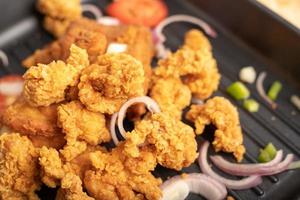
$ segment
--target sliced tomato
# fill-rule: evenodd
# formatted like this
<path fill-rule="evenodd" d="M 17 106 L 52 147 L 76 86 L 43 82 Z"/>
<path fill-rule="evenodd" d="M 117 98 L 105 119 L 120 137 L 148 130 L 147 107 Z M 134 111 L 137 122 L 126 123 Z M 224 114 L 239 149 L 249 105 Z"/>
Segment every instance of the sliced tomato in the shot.
<path fill-rule="evenodd" d="M 118 18 L 120 21 L 126 24 L 142 25 L 150 27 L 154 27 L 155 26 L 165 18 L 167 17 L 168 13 L 168 9 L 166 5 L 163 0 L 119 0 L 110 4 L 107 8 L 107 12 L 110 16 Z"/>
<path fill-rule="evenodd" d="M 0 78 L 0 94 L 4 95 L 5 96 L 19 96 L 21 93 L 23 89 L 24 80 L 23 80 L 22 76 L 18 75 L 9 75 Z"/>

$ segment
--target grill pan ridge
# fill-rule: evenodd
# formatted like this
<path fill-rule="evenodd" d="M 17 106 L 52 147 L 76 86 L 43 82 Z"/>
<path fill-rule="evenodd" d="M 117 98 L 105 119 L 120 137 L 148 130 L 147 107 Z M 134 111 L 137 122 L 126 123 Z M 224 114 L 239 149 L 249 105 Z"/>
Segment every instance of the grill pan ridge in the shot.
<path fill-rule="evenodd" d="M 215 39 L 211 39 L 214 55 L 217 60 L 222 77 L 219 91 L 214 94 L 224 96 L 237 106 L 239 110 L 244 137 L 244 141 L 247 151 L 243 162 L 255 163 L 260 148 L 271 141 L 278 149 L 283 149 L 285 153 L 295 153 L 296 160 L 300 158 L 300 113 L 289 101 L 290 96 L 299 92 L 299 79 L 284 75 L 289 74 L 294 74 L 299 77 L 299 66 L 295 70 L 295 65 L 300 62 L 293 55 L 300 52 L 300 34 L 293 28 L 285 23 L 278 22 L 267 13 L 265 14 L 266 18 L 288 33 L 293 34 L 294 40 L 299 42 L 292 49 L 290 61 L 286 61 L 285 55 L 278 60 L 276 56 L 278 52 L 269 53 L 265 50 L 267 44 L 255 44 L 245 37 L 242 25 L 238 31 L 228 24 L 233 22 L 234 10 L 227 10 L 231 14 L 227 20 L 221 19 L 222 15 L 216 15 L 217 5 L 213 6 L 212 2 L 219 3 L 229 9 L 231 0 L 221 1 L 193 0 L 189 1 L 175 0 L 166 0 L 170 10 L 170 14 L 189 14 L 204 19 L 216 29 L 219 36 Z M 0 21 L 0 49 L 7 53 L 10 63 L 10 69 L 0 68 L 0 76 L 11 73 L 24 73 L 25 69 L 20 64 L 22 60 L 38 48 L 53 40 L 51 36 L 44 31 L 40 23 L 41 16 L 34 9 L 34 0 L 11 1 L 0 1 L 0 8 L 2 17 Z M 280 80 L 284 87 L 278 99 L 278 109 L 273 110 L 258 96 L 254 85 L 249 85 L 252 97 L 260 102 L 261 107 L 258 113 L 252 114 L 243 109 L 241 103 L 236 101 L 226 94 L 225 90 L 228 85 L 237 79 L 240 68 L 247 65 L 254 65 L 257 71 L 267 71 L 268 75 L 265 84 L 269 85 L 275 80 Z M 300 199 L 300 194 L 298 190 L 300 183 L 300 171 L 295 170 L 272 176 L 264 177 L 264 183 L 249 190 L 240 191 L 228 190 L 229 195 L 238 200 L 272 199 L 273 200 Z M 182 43 L 184 34 L 187 30 L 196 26 L 183 23 L 169 25 L 165 30 L 167 37 L 166 44 L 173 50 L 177 49 Z M 44 188 L 38 192 L 42 200 L 55 200 L 55 189 Z M 165 178 L 181 173 L 165 169 L 158 166 L 153 174 Z M 108 0 L 86 0 L 82 3 L 92 3 L 104 9 L 109 2 Z M 241 0 L 240 4 L 244 6 L 248 4 L 258 12 L 266 12 L 250 0 Z M 183 172 L 200 172 L 196 163 L 189 167 L 184 169 Z M 190 194 L 187 200 L 197 200 L 204 199 L 197 195 Z M 250 8 L 239 7 L 241 10 Z M 274 48 L 275 41 L 270 45 Z M 213 169 L 222 174 L 217 168 Z M 256 41 L 263 41 L 262 37 Z M 288 66 L 283 68 L 277 66 Z M 8 34 L 14 32 L 18 34 Z"/>

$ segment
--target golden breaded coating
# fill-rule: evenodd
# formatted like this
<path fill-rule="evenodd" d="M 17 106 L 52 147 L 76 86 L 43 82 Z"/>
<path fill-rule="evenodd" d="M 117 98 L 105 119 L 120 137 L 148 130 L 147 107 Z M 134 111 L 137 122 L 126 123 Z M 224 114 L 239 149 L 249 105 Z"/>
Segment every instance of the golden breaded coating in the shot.
<path fill-rule="evenodd" d="M 190 111 L 186 114 L 187 119 L 195 123 L 196 131 L 197 134 L 202 134 L 206 125 L 212 124 L 216 126 L 216 130 L 214 134 L 214 138 L 213 145 L 216 151 L 232 152 L 238 161 L 241 161 L 245 152 L 245 148 L 243 145 L 243 137 L 240 125 L 239 116 L 237 110 L 230 102 L 230 101 L 222 97 L 215 97 L 208 100 L 205 104 L 201 105 L 193 105 Z"/>
<path fill-rule="evenodd" d="M 68 138 L 72 140 L 75 139 L 83 140 L 84 141 L 91 145 L 96 145 L 100 143 L 110 141 L 110 135 L 105 122 L 105 116 L 99 113 L 92 112 L 88 110 L 78 101 L 74 101 L 67 104 L 58 107 L 58 122 L 63 129 L 66 134 L 66 138 Z"/>
<path fill-rule="evenodd" d="M 48 65 L 40 64 L 37 66 L 31 67 L 24 75 L 24 96 L 30 105 L 35 106 L 48 106 L 54 103 L 62 102 L 65 98 L 65 92 L 67 88 L 71 86 L 75 86 L 78 82 L 80 74 L 83 68 L 87 67 L 80 64 L 84 63 L 88 63 L 88 56 L 85 50 L 80 49 L 73 44 L 71 47 L 70 61 L 74 64 L 77 58 L 77 65 L 66 64 L 62 61 L 54 61 Z"/>
<path fill-rule="evenodd" d="M 64 175 L 63 164 L 62 160 L 60 158 L 58 151 L 52 148 L 43 147 L 40 149 L 39 156 L 39 163 L 41 167 L 41 181 L 49 187 L 55 188 L 59 183 L 60 179 L 62 179 Z"/>
<path fill-rule="evenodd" d="M 59 60 L 66 61 L 70 54 L 70 48 L 72 44 L 74 44 L 79 47 L 86 50 L 88 54 L 90 63 L 94 63 L 96 61 L 98 56 L 105 53 L 107 46 L 107 40 L 105 35 L 98 31 L 90 30 L 83 27 L 71 25 L 68 29 L 65 35 L 53 42 L 45 46 L 43 49 L 34 51 L 34 54 L 25 59 L 22 63 L 24 66 L 28 68 L 35 65 L 39 63 L 48 64 L 54 60 Z"/>
<path fill-rule="evenodd" d="M 60 150 L 64 157 L 67 161 L 72 159 L 77 156 L 76 154 L 82 153 L 78 150 L 84 151 L 86 146 L 80 142 L 77 141 L 82 141 L 87 143 L 91 145 L 96 145 L 100 143 L 107 142 L 111 139 L 109 131 L 106 127 L 105 116 L 99 113 L 95 113 L 88 110 L 78 101 L 74 101 L 67 104 L 58 107 L 58 124 L 62 127 L 63 131 L 66 135 L 65 136 L 67 143 L 63 150 Z M 74 149 L 69 146 L 75 146 L 76 151 L 70 151 L 69 148 Z M 69 152 L 72 152 L 71 156 Z"/>
<path fill-rule="evenodd" d="M 38 162 L 37 158 L 39 154 L 29 139 L 25 136 L 21 136 L 17 133 L 5 133 L 0 136 L 0 199 L 7 199 L 30 200 L 38 200 L 39 198 L 34 192 L 40 188 L 39 175 L 38 166 Z"/>
<path fill-rule="evenodd" d="M 40 148 L 39 163 L 41 167 L 40 172 L 41 170 L 41 179 L 43 183 L 50 187 L 54 188 L 60 184 L 62 179 L 67 175 L 65 174 L 71 173 L 76 175 L 83 179 L 85 172 L 91 168 L 92 164 L 90 158 L 90 154 L 95 151 L 105 151 L 105 149 L 101 147 L 97 147 L 87 146 L 86 150 L 73 159 L 69 161 L 64 160 L 62 154 L 58 150 L 51 148 L 44 147 Z"/>
<path fill-rule="evenodd" d="M 86 68 L 82 73 L 78 87 L 79 89 L 79 99 L 90 111 L 112 114 L 118 111 L 122 104 L 130 98 L 144 95 L 144 90 L 143 86 L 145 81 L 144 70 L 141 62 L 129 55 L 120 53 L 122 54 L 106 54 L 99 57 L 97 65 L 96 63 Z"/>
<path fill-rule="evenodd" d="M 159 78 L 155 80 L 151 89 L 150 95 L 159 105 L 160 109 L 164 112 L 166 112 L 173 116 L 180 121 L 181 117 L 182 111 L 185 107 L 189 105 L 191 100 L 191 92 L 188 87 L 183 84 L 179 78 L 173 78 L 169 77 L 171 78 Z"/>
<path fill-rule="evenodd" d="M 200 31 L 196 29 L 191 29 L 193 30 L 189 30 L 185 35 L 184 46 L 186 46 L 194 50 L 205 49 L 209 50 L 210 52 L 212 49 L 212 47 L 207 37 Z"/>
<path fill-rule="evenodd" d="M 20 133 L 24 135 L 40 135 L 44 136 L 51 137 L 61 132 L 57 125 L 57 105 L 52 105 L 48 107 L 32 107 L 21 97 L 13 104 L 6 109 L 3 114 L 2 120 L 3 124 L 15 131 Z"/>
<path fill-rule="evenodd" d="M 38 10 L 42 13 L 49 16 L 54 18 L 65 19 L 74 19 L 74 17 L 81 16 L 81 9 L 80 0 L 38 0 L 37 5 Z"/>
<path fill-rule="evenodd" d="M 58 38 L 64 35 L 66 32 L 72 21 L 68 19 L 62 19 L 54 18 L 46 16 L 44 19 L 43 24 L 44 27 L 46 31 L 47 31 L 57 38 Z"/>
<path fill-rule="evenodd" d="M 23 76 L 25 80 L 24 92 L 24 96 L 29 103 L 33 106 L 48 106 L 54 103 L 59 103 L 65 99 L 65 90 L 70 86 L 75 85 L 78 72 L 76 68 L 61 61 L 54 61 L 48 65 L 38 64 L 38 66 L 31 67 Z"/>
<path fill-rule="evenodd" d="M 183 82 L 188 86 L 194 96 L 200 99 L 206 99 L 211 96 L 213 92 L 217 90 L 219 83 L 220 79 L 220 75 L 218 71 L 216 61 L 213 57 L 211 50 L 211 46 L 208 41 L 203 34 L 196 31 L 192 31 L 187 33 L 184 46 L 180 49 L 175 52 L 176 53 L 170 54 L 166 59 L 158 61 L 158 66 L 154 72 L 156 76 L 165 77 L 163 78 L 169 77 L 182 78 Z M 194 44 L 194 42 L 198 42 L 198 45 Z"/>
<path fill-rule="evenodd" d="M 151 32 L 148 28 L 140 26 L 128 26 L 127 30 L 118 37 L 116 38 L 116 42 L 121 43 L 127 44 L 128 46 L 127 53 L 128 53 L 140 61 L 141 61 L 144 67 L 145 74 L 146 78 L 145 85 L 145 90 L 147 90 L 149 86 L 151 74 L 152 73 L 151 64 L 152 58 L 154 54 L 154 50 Z"/>
<path fill-rule="evenodd" d="M 137 26 L 129 25 L 125 30 L 121 32 L 120 36 L 116 37 L 117 38 L 112 40 L 115 42 L 127 44 L 128 48 L 126 53 L 130 54 L 135 58 L 142 62 L 144 67 L 145 77 L 144 87 L 145 91 L 145 95 L 146 95 L 150 85 L 150 81 L 152 73 L 151 62 L 154 55 L 154 48 L 151 31 L 147 28 L 142 26 Z M 131 119 L 139 119 L 141 115 L 145 113 L 146 110 L 143 104 L 138 104 L 131 107 L 128 111 L 128 117 Z"/>
<path fill-rule="evenodd" d="M 158 163 L 165 167 L 173 169 L 180 170 L 184 167 L 186 167 L 193 163 L 197 156 L 197 144 L 195 139 L 195 135 L 193 129 L 189 126 L 178 120 L 166 113 L 158 113 L 150 116 L 149 119 L 145 119 L 137 123 L 134 130 L 127 134 L 125 146 L 125 153 L 130 156 L 135 157 L 139 156 L 140 150 L 138 146 L 144 144 L 153 146 L 156 157 Z"/>
<path fill-rule="evenodd" d="M 79 176 L 76 175 L 71 173 L 69 173 L 62 179 L 61 183 L 61 187 L 57 194 L 56 199 L 57 200 L 94 200 L 94 198 L 90 197 L 83 191 L 82 182 Z"/>
<path fill-rule="evenodd" d="M 87 171 L 84 180 L 84 185 L 87 190 L 88 194 L 96 199 L 104 199 L 102 200 L 117 199 L 124 200 L 126 199 L 135 200 L 145 199 L 158 200 L 161 196 L 161 192 L 159 186 L 161 184 L 161 180 L 156 178 L 152 175 L 150 171 L 154 168 L 155 164 L 153 156 L 140 157 L 136 159 L 136 161 L 140 160 L 139 167 L 143 167 L 144 163 L 148 163 L 147 158 L 151 159 L 150 163 L 154 163 L 154 166 L 150 165 L 146 165 L 147 169 L 138 170 L 130 171 L 134 167 L 128 168 L 127 159 L 132 159 L 131 157 L 127 157 L 122 154 L 123 148 L 124 146 L 120 145 L 109 153 L 104 153 L 99 151 L 92 153 L 91 158 L 95 170 Z M 130 164 L 135 162 L 130 161 Z M 145 155 L 142 152 L 141 155 Z"/>
<path fill-rule="evenodd" d="M 81 9 L 80 0 L 38 0 L 37 7 L 40 12 L 44 14 L 45 14 L 44 25 L 45 29 L 51 33 L 56 37 L 59 37 L 63 35 L 72 21 L 81 17 Z"/>

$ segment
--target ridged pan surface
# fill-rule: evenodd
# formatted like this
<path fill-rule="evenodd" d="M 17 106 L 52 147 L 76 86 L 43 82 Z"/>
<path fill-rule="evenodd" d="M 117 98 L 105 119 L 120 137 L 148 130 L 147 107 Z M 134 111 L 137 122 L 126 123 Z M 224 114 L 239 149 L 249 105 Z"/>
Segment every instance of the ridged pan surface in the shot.
<path fill-rule="evenodd" d="M 170 14 L 189 14 L 204 19 L 217 31 L 218 35 L 217 39 L 210 39 L 213 46 L 213 53 L 218 62 L 218 66 L 222 76 L 221 83 L 218 91 L 214 95 L 224 96 L 237 106 L 240 116 L 244 137 L 244 142 L 247 151 L 243 162 L 247 163 L 251 163 L 255 162 L 260 148 L 264 147 L 268 142 L 272 142 L 278 149 L 283 149 L 285 153 L 293 153 L 298 160 L 300 156 L 300 112 L 289 102 L 290 96 L 298 92 L 294 87 L 286 82 L 283 78 L 272 73 L 273 64 L 241 40 L 216 21 L 209 17 L 209 13 L 206 13 L 185 1 L 175 0 L 166 0 L 170 10 Z M 37 16 L 32 6 L 32 14 L 25 18 L 14 26 L 7 29 L 1 30 L 0 35 L 0 48 L 8 54 L 10 63 L 10 70 L 0 70 L 0 76 L 10 73 L 18 73 L 22 74 L 25 70 L 20 65 L 22 59 L 31 54 L 35 49 L 40 48 L 54 39 L 44 31 L 40 23 L 41 16 Z M 276 110 L 272 110 L 269 105 L 262 100 L 255 89 L 255 85 L 247 85 L 251 91 L 251 97 L 260 102 L 260 112 L 252 114 L 242 108 L 241 103 L 236 101 L 226 94 L 225 90 L 227 86 L 238 79 L 239 68 L 249 65 L 255 66 L 257 72 L 266 71 L 268 75 L 264 85 L 269 85 L 275 80 L 280 80 L 283 84 L 283 88 L 277 101 L 279 106 Z M 252 189 L 240 191 L 229 190 L 229 195 L 233 197 L 237 200 L 274 199 L 278 200 L 295 199 L 299 199 L 300 170 L 287 172 L 274 176 L 264 177 L 261 185 Z M 198 27 L 185 23 L 177 23 L 168 26 L 164 32 L 167 37 L 166 45 L 175 51 L 182 43 L 185 32 L 190 29 Z M 153 174 L 165 178 L 182 173 L 158 167 Z M 39 192 L 41 199 L 48 200 L 55 199 L 55 190 L 44 188 Z M 92 1 L 84 1 L 84 3 L 93 3 L 103 9 L 110 2 L 105 0 Z M 199 168 L 196 163 L 191 166 L 183 170 L 183 172 L 199 172 Z M 197 195 L 189 194 L 188 200 L 199 200 L 204 198 Z M 8 34 L 14 31 L 18 30 L 18 34 Z M 213 169 L 222 174 L 217 168 Z M 229 155 L 227 159 L 233 159 Z M 237 180 L 238 177 L 231 177 Z M 201 137 L 197 140 L 201 142 Z"/>

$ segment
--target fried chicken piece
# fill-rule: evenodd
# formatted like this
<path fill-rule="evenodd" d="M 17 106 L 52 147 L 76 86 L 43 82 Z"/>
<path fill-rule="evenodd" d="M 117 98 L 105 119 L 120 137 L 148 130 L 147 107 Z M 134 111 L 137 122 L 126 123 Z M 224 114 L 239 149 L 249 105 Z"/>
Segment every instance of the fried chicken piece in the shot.
<path fill-rule="evenodd" d="M 0 199 L 36 200 L 40 198 L 34 192 L 40 188 L 39 175 L 37 157 L 38 157 L 38 153 L 34 146 L 28 138 L 24 136 L 21 136 L 17 133 L 5 133 L 0 136 Z"/>
<path fill-rule="evenodd" d="M 212 95 L 213 92 L 217 90 L 219 83 L 220 79 L 220 75 L 217 68 L 217 64 L 212 54 L 210 45 L 208 40 L 204 38 L 203 34 L 195 32 L 195 30 L 191 30 L 193 31 L 187 33 L 185 41 L 185 45 L 175 53 L 171 54 L 165 59 L 159 61 L 158 66 L 155 70 L 155 75 L 166 78 L 167 77 L 171 77 L 182 78 L 183 82 L 188 86 L 194 96 L 200 99 L 205 99 Z M 197 41 L 201 44 L 196 45 L 192 42 Z"/>
<path fill-rule="evenodd" d="M 196 29 L 193 29 L 189 31 L 185 34 L 184 46 L 188 47 L 194 50 L 205 49 L 212 51 L 212 47 L 207 37 L 200 31 Z"/>
<path fill-rule="evenodd" d="M 120 54 L 106 54 L 98 58 L 98 63 L 87 67 L 82 73 L 78 87 L 79 89 L 79 100 L 91 111 L 112 114 L 118 111 L 122 104 L 130 98 L 144 95 L 144 89 L 143 87 L 145 79 L 143 66 L 140 61 L 127 54 L 122 53 Z"/>
<path fill-rule="evenodd" d="M 65 134 L 65 138 L 67 142 L 67 144 L 61 152 L 64 157 L 67 161 L 71 160 L 76 157 L 78 153 L 82 153 L 77 150 L 85 151 L 86 144 L 78 143 L 78 141 L 82 141 L 87 143 L 91 145 L 96 145 L 101 143 L 110 141 L 111 138 L 105 122 L 105 116 L 99 113 L 95 113 L 88 110 L 78 101 L 74 101 L 67 104 L 58 107 L 58 120 L 59 126 L 61 126 Z M 74 146 L 77 151 L 73 150 L 72 146 Z"/>
<path fill-rule="evenodd" d="M 134 130 L 127 134 L 125 146 L 124 153 L 133 157 L 138 157 L 140 153 L 140 149 L 139 146 L 143 144 L 153 146 L 157 161 L 159 164 L 167 168 L 173 169 L 180 170 L 184 167 L 186 167 L 193 163 L 197 156 L 197 145 L 194 132 L 191 127 L 176 119 L 167 113 L 158 113 L 152 115 L 147 119 L 145 119 L 137 123 Z"/>
<path fill-rule="evenodd" d="M 92 164 L 90 160 L 90 154 L 95 151 L 101 151 L 105 152 L 106 151 L 103 147 L 97 146 L 87 146 L 86 150 L 70 161 L 66 161 L 58 150 L 52 148 L 48 148 L 44 146 L 40 150 L 39 159 L 39 163 L 41 167 L 40 172 L 41 170 L 41 179 L 43 183 L 50 187 L 54 188 L 60 184 L 62 179 L 66 176 L 67 173 L 71 173 L 76 175 L 83 179 L 85 172 L 91 168 Z"/>
<path fill-rule="evenodd" d="M 191 92 L 188 87 L 183 84 L 179 78 L 170 78 L 172 77 L 164 79 L 160 78 L 159 78 L 155 80 L 154 84 L 151 89 L 150 96 L 159 104 L 160 108 L 163 112 L 166 112 L 173 116 L 177 119 L 179 120 L 181 119 L 182 109 L 183 109 L 190 104 L 191 98 Z"/>
<path fill-rule="evenodd" d="M 75 17 L 73 16 L 79 16 L 81 15 L 81 11 L 80 0 L 38 0 L 37 5 L 38 10 L 42 13 L 49 16 L 54 18 L 65 19 L 71 19 Z"/>
<path fill-rule="evenodd" d="M 29 135 L 40 135 L 48 137 L 51 137 L 61 131 L 56 124 L 57 122 L 57 105 L 52 105 L 48 107 L 31 107 L 21 96 L 15 103 L 10 106 L 4 111 L 2 120 L 4 125 L 22 134 Z"/>
<path fill-rule="evenodd" d="M 241 161 L 245 152 L 245 148 L 243 145 L 243 137 L 242 133 L 237 109 L 230 103 L 230 101 L 222 97 L 215 97 L 208 100 L 205 104 L 201 105 L 192 105 L 186 116 L 187 119 L 195 123 L 196 131 L 197 134 L 202 134 L 206 125 L 213 124 L 216 128 L 214 135 L 213 145 L 216 151 L 222 151 L 231 153 L 235 156 L 238 161 Z"/>
<path fill-rule="evenodd" d="M 151 62 L 154 54 L 154 50 L 151 32 L 148 28 L 141 26 L 128 26 L 126 30 L 118 37 L 117 37 L 115 41 L 119 43 L 123 43 L 128 45 L 127 53 L 131 55 L 140 61 L 141 61 L 144 67 L 145 75 L 146 76 L 145 87 L 146 91 L 149 87 L 150 79 L 152 71 L 151 66 Z"/>
<path fill-rule="evenodd" d="M 55 36 L 58 37 L 64 34 L 69 25 L 72 21 L 81 17 L 81 9 L 80 0 L 39 0 L 37 4 L 37 7 L 40 12 L 46 15 L 44 22 L 45 29 L 51 33 Z"/>
<path fill-rule="evenodd" d="M 117 199 L 123 200 L 128 199 L 134 200 L 135 199 L 140 200 L 145 199 L 158 200 L 161 196 L 161 192 L 159 186 L 161 184 L 161 180 L 156 178 L 151 174 L 150 170 L 153 170 L 156 165 L 155 156 L 147 150 L 143 152 L 139 158 L 127 157 L 123 155 L 123 145 L 120 145 L 109 153 L 98 151 L 91 154 L 91 160 L 95 169 L 86 172 L 84 180 L 84 185 L 87 190 L 88 194 L 96 199 L 106 200 Z M 143 169 L 133 170 L 136 166 Z M 129 165 L 135 163 L 134 167 Z"/>
<path fill-rule="evenodd" d="M 127 44 L 128 48 L 127 53 L 131 55 L 137 59 L 141 61 L 144 67 L 145 75 L 145 80 L 144 84 L 145 94 L 146 95 L 150 85 L 150 81 L 152 73 L 151 64 L 152 59 L 154 55 L 154 50 L 152 36 L 150 31 L 148 28 L 141 26 L 137 26 L 130 25 L 126 29 L 122 34 L 115 39 L 115 42 Z M 128 117 L 131 119 L 138 119 L 141 115 L 145 113 L 146 110 L 144 104 L 138 104 L 128 109 Z"/>
<path fill-rule="evenodd" d="M 44 47 L 43 49 L 34 51 L 34 54 L 25 59 L 22 63 L 25 67 L 29 68 L 29 67 L 37 65 L 37 63 L 48 64 L 54 60 L 59 60 L 66 61 L 70 54 L 69 50 L 72 44 L 74 44 L 79 47 L 86 50 L 88 54 L 90 62 L 93 63 L 96 61 L 97 57 L 105 52 L 107 47 L 107 40 L 104 34 L 98 31 L 91 30 L 84 27 L 71 25 L 64 36 Z"/>
<path fill-rule="evenodd" d="M 10 106 L 4 111 L 2 120 L 3 124 L 11 130 L 10 132 L 17 132 L 22 135 L 26 135 L 32 142 L 35 147 L 39 147 L 43 146 L 52 147 L 58 149 L 64 146 L 65 142 L 61 129 L 57 125 L 57 105 L 52 105 L 48 107 L 31 107 L 21 96 L 15 103 Z"/>
<path fill-rule="evenodd" d="M 65 98 L 65 92 L 67 88 L 71 86 L 75 86 L 78 82 L 80 74 L 82 70 L 88 62 L 88 56 L 85 50 L 81 49 L 75 45 L 72 45 L 70 49 L 71 53 L 67 61 L 77 65 L 66 64 L 62 61 L 54 61 L 47 65 L 42 64 L 38 64 L 38 66 L 31 67 L 23 76 L 25 80 L 24 87 L 24 96 L 28 103 L 33 106 L 48 106 L 54 103 L 62 102 Z"/>
<path fill-rule="evenodd" d="M 83 191 L 82 182 L 79 176 L 76 175 L 71 173 L 69 173 L 62 179 L 61 183 L 61 187 L 57 194 L 56 199 L 57 200 L 79 200 L 77 199 L 84 200 L 94 200 L 94 198 L 90 197 L 84 192 Z"/>
<path fill-rule="evenodd" d="M 46 31 L 47 31 L 57 38 L 58 38 L 64 35 L 66 32 L 72 21 L 68 19 L 62 19 L 54 18 L 47 16 L 44 18 L 43 25 L 44 27 Z"/>

